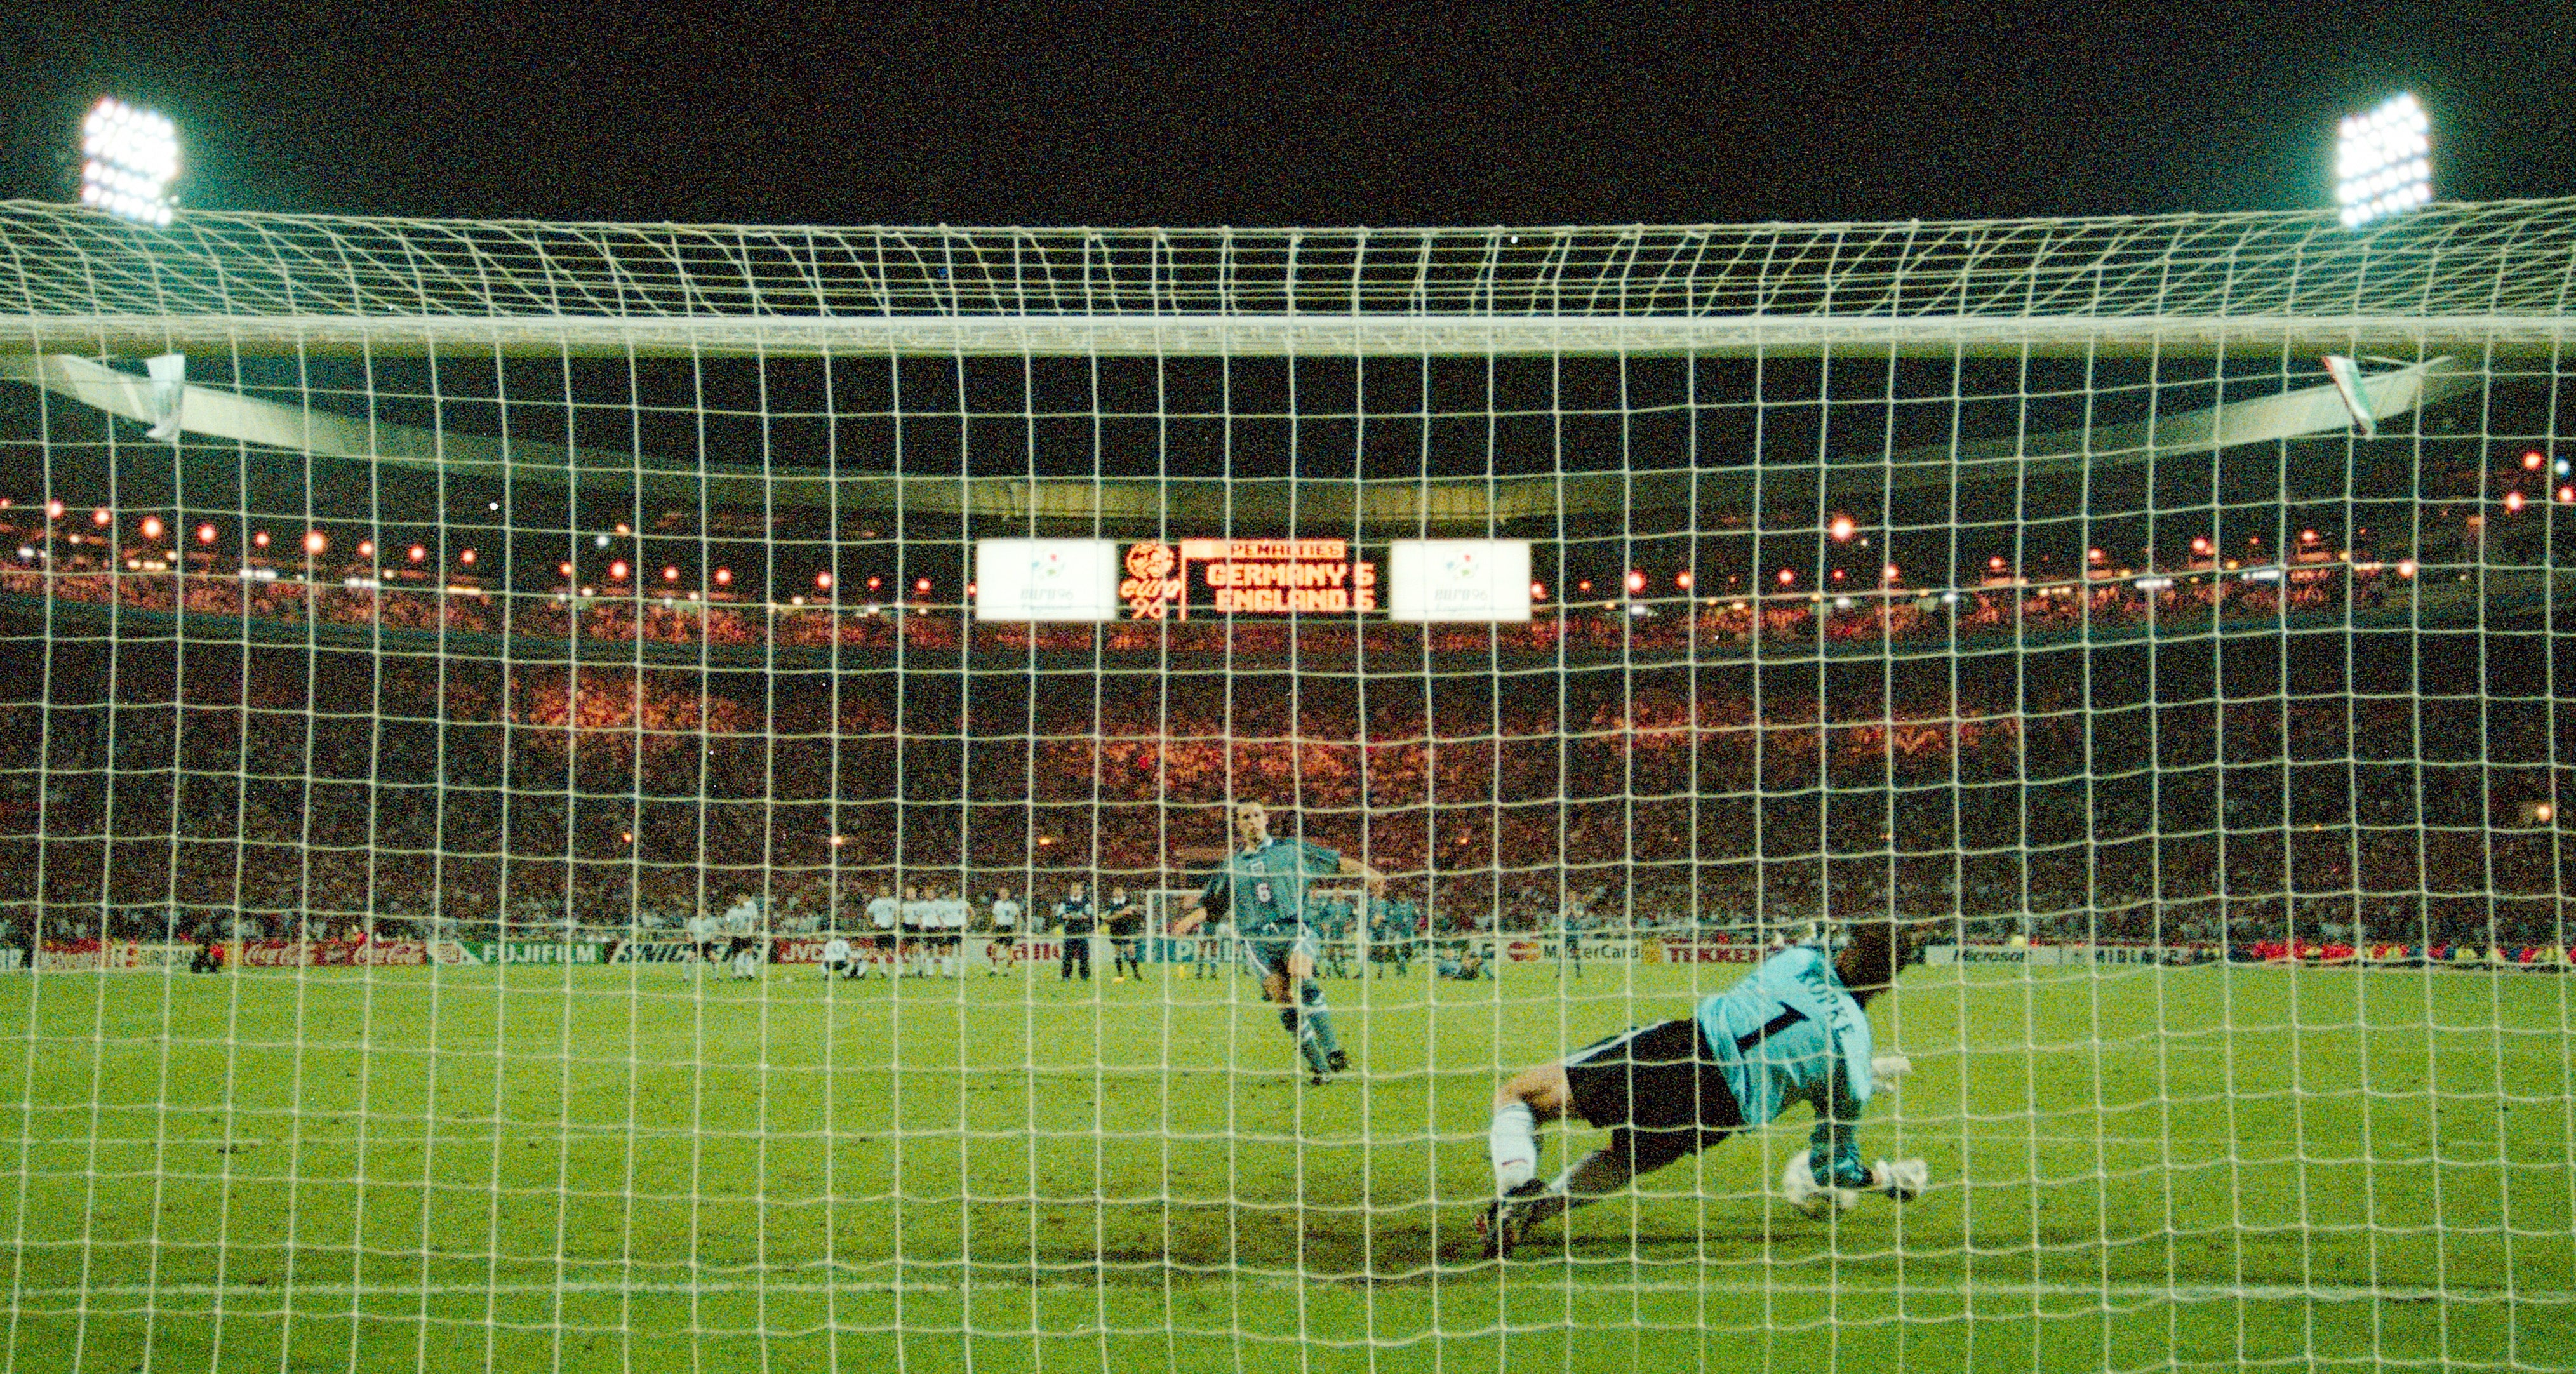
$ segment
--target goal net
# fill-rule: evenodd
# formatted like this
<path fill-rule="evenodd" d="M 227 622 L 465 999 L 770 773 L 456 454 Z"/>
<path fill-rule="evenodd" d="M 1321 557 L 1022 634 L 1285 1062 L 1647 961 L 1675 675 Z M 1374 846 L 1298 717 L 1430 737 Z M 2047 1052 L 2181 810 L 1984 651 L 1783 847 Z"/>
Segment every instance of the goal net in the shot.
<path fill-rule="evenodd" d="M 9 1238 L 0 1370 L 829 1368 L 2564 1368 L 2576 1363 L 2576 1037 L 2568 905 L 2570 445 L 2557 437 L 2576 202 L 2444 207 L 2355 234 L 2324 213 L 2000 223 L 1465 231 L 846 230 L 429 222 L 189 213 L 156 230 L 27 203 L 0 206 L 0 1074 L 0 1230 Z M 1685 1016 L 1776 951 L 1895 917 L 1933 936 L 1868 1022 L 1913 1071 L 1860 1119 L 1862 1157 L 1925 1161 L 1926 1191 L 1811 1217 L 1781 1191 L 1809 1110 L 1754 1123 L 1486 1255 L 1496 1086 L 1608 1035 Z M 1542 1181 L 1606 1140 L 1580 1113 L 1540 1130 Z"/>

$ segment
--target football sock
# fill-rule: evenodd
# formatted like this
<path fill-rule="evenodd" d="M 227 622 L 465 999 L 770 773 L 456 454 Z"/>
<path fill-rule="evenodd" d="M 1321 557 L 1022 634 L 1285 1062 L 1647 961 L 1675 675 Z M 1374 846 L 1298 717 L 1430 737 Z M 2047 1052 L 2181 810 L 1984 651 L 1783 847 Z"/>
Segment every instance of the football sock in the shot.
<path fill-rule="evenodd" d="M 1330 1009 L 1324 1004 L 1322 990 L 1311 980 L 1307 980 L 1299 992 L 1305 1010 L 1306 1019 L 1323 1051 L 1328 1056 L 1341 1048 L 1333 1028 Z"/>
<path fill-rule="evenodd" d="M 1314 1074 L 1320 1076 L 1329 1072 L 1328 1053 L 1322 1044 L 1313 1021 L 1296 1006 L 1280 1007 L 1279 1016 L 1283 1029 L 1295 1040 L 1300 1055 Z"/>
<path fill-rule="evenodd" d="M 1535 1133 L 1535 1117 L 1527 1103 L 1515 1101 L 1496 1109 L 1489 1131 L 1489 1154 L 1492 1162 L 1498 1197 L 1534 1177 L 1539 1151 Z"/>

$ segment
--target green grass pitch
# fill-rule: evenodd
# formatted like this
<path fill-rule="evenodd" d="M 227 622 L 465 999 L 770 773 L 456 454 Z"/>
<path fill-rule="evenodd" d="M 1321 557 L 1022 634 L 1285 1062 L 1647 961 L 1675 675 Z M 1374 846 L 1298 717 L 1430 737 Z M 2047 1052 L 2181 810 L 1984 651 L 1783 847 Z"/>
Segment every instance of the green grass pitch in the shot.
<path fill-rule="evenodd" d="M 825 985 L 783 967 L 755 986 L 666 966 L 17 976 L 0 985 L 0 1223 L 9 1241 L 0 1371 L 1065 1369 L 1944 1370 L 2576 1366 L 2576 1108 L 2569 1075 L 2576 981 L 2537 975 L 2263 969 L 1916 970 L 1872 1016 L 1917 1072 L 1873 1113 L 1864 1148 L 1930 1160 L 1937 1190 L 1901 1211 L 1875 1199 L 1831 1225 L 1784 1210 L 1764 1188 L 1806 1133 L 1803 1110 L 1547 1228 L 1508 1266 L 1480 1261 L 1466 1224 L 1490 1186 L 1482 1139 L 1496 1075 L 1628 1024 L 1674 1016 L 1740 969 L 1589 964 L 1581 981 L 1518 965 L 1496 983 L 1326 982 L 1360 1073 L 1319 1090 L 1299 1084 L 1275 1017 L 1240 979 L 1061 984 L 1051 976 Z M 1549 1171 L 1594 1137 L 1551 1136 Z"/>

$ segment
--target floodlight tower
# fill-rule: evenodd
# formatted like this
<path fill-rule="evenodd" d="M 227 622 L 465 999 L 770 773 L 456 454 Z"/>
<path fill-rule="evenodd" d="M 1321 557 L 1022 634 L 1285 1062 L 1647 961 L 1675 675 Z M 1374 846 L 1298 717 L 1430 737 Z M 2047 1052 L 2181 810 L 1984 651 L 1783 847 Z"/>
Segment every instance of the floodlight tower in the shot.
<path fill-rule="evenodd" d="M 178 173 L 179 152 L 174 125 L 169 119 L 151 111 L 133 107 L 113 97 L 104 97 L 92 108 L 83 125 L 82 203 L 111 215 L 139 223 L 161 226 L 171 223 L 174 209 L 167 189 Z"/>
<path fill-rule="evenodd" d="M 2340 123 L 2336 167 L 2336 189 L 2342 223 L 2348 230 L 2421 207 L 2431 200 L 2428 115 L 2411 93 L 2400 93 L 2367 113 L 2345 117 Z"/>

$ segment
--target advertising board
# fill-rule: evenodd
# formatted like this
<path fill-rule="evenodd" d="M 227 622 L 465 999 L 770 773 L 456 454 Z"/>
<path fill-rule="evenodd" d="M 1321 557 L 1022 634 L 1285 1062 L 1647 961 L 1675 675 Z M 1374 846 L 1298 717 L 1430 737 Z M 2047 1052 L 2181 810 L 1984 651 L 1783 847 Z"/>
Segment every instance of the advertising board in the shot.
<path fill-rule="evenodd" d="M 980 621 L 1066 622 L 1102 622 L 1116 619 L 1120 606 L 1117 544 L 1107 539 L 979 539 L 975 548 L 975 618 Z"/>

